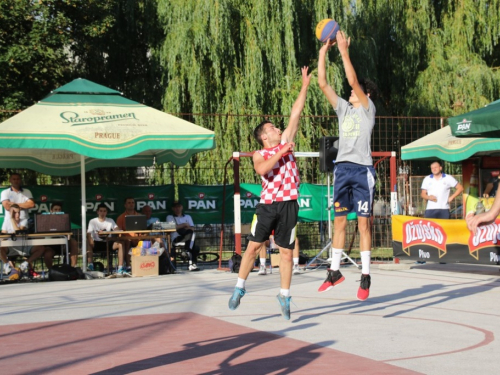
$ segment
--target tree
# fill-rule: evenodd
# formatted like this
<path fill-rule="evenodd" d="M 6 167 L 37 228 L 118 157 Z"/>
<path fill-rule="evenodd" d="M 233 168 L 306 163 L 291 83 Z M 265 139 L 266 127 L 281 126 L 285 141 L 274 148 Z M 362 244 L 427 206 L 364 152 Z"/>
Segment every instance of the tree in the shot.
<path fill-rule="evenodd" d="M 39 1 L 0 1 L 0 84 L 2 88 L 0 92 L 0 120 L 4 120 L 16 113 L 5 111 L 24 109 L 44 97 L 52 90 L 77 77 L 83 77 L 104 85 L 123 91 L 125 95 L 137 101 L 160 108 L 161 102 L 160 84 L 161 78 L 153 48 L 161 38 L 162 34 L 157 23 L 155 0 L 134 1 L 130 0 L 51 0 Z M 125 169 L 113 169 L 88 172 L 88 182 L 92 183 L 98 180 L 104 183 L 110 178 L 116 183 L 135 183 L 135 168 Z M 68 177 L 64 181 L 79 183 L 78 177 Z"/>
<path fill-rule="evenodd" d="M 0 108 L 7 110 L 16 110 L 23 109 L 47 95 L 52 89 L 64 84 L 70 75 L 71 69 L 71 64 L 66 55 L 64 47 L 70 44 L 68 30 L 71 21 L 53 7 L 54 0 L 45 3 L 26 0 L 18 1 L 0 1 L 0 88 Z"/>

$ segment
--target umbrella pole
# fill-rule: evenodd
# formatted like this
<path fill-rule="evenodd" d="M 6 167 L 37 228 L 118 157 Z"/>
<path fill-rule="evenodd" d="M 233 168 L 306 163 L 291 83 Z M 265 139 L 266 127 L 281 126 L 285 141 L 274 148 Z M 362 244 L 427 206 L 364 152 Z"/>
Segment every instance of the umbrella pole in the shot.
<path fill-rule="evenodd" d="M 82 266 L 84 273 L 87 269 L 87 238 L 86 231 L 87 233 L 86 222 L 86 186 L 85 179 L 86 181 L 85 174 L 85 156 L 81 154 L 81 167 L 80 165 L 81 173 L 81 208 L 82 226 L 81 224 L 82 232 L 82 257 L 83 257 L 82 261 L 83 267 Z"/>

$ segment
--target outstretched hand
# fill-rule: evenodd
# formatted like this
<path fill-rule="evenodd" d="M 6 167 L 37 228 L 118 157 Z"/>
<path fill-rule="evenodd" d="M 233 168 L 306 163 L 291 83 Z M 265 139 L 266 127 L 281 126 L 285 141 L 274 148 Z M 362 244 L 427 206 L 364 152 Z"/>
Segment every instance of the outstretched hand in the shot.
<path fill-rule="evenodd" d="M 304 86 L 308 86 L 310 83 L 312 73 L 308 75 L 308 68 L 309 67 L 305 66 L 301 68 L 302 76 L 302 85 Z"/>
<path fill-rule="evenodd" d="M 336 39 L 338 48 L 341 53 L 347 51 L 350 45 L 350 38 L 351 37 L 347 38 L 344 32 L 339 30 L 336 35 Z"/>
<path fill-rule="evenodd" d="M 336 40 L 331 41 L 329 38 L 323 45 L 320 50 L 320 53 L 324 53 L 328 52 L 329 49 L 336 44 Z"/>
<path fill-rule="evenodd" d="M 290 153 L 293 153 L 295 144 L 294 142 L 287 142 L 289 143 L 285 143 L 282 148 L 277 152 L 281 154 L 281 156 L 284 156 Z"/>

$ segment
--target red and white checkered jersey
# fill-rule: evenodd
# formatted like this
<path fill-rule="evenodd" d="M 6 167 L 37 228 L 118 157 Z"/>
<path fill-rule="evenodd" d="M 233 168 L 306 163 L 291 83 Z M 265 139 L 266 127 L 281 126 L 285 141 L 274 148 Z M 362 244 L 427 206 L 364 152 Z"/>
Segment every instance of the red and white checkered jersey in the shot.
<path fill-rule="evenodd" d="M 266 175 L 261 176 L 262 180 L 262 187 L 260 203 L 267 204 L 271 204 L 276 201 L 284 201 L 297 200 L 300 182 L 299 174 L 294 156 L 291 152 L 284 155 Z M 258 152 L 267 160 L 277 153 L 285 144 L 284 140 L 282 143 L 274 147 L 260 150 Z"/>

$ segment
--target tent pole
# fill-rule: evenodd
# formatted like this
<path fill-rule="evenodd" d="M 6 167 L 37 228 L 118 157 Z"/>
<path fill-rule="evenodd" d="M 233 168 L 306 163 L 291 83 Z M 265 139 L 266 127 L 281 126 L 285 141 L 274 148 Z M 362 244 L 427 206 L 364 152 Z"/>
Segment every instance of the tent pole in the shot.
<path fill-rule="evenodd" d="M 82 254 L 83 260 L 82 258 L 83 269 L 84 273 L 87 269 L 87 238 L 86 231 L 87 233 L 86 222 L 86 185 L 85 180 L 86 182 L 85 171 L 85 156 L 81 154 L 81 167 L 80 165 L 81 173 L 81 208 L 82 226 L 81 224 L 82 232 Z"/>

